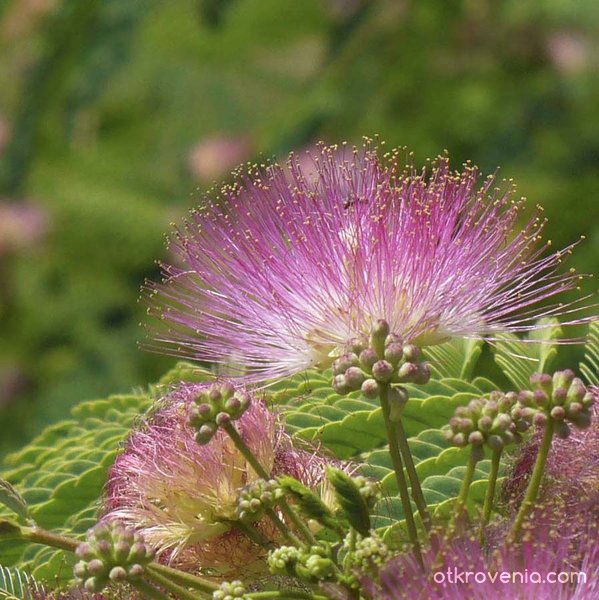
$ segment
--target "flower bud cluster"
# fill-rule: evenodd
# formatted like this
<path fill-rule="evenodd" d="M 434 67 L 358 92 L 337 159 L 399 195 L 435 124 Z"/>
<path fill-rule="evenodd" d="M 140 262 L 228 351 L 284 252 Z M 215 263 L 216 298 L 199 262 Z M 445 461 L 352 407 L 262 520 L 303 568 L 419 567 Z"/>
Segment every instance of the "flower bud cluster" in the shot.
<path fill-rule="evenodd" d="M 357 486 L 369 509 L 372 509 L 376 503 L 382 496 L 380 484 L 376 480 L 363 476 L 359 475 L 353 477 L 353 481 Z"/>
<path fill-rule="evenodd" d="M 390 332 L 388 323 L 381 319 L 374 327 L 368 341 L 356 339 L 352 341 L 348 352 L 340 356 L 333 364 L 333 389 L 341 396 L 360 389 L 367 398 L 376 398 L 380 395 L 381 386 L 385 384 L 413 383 L 423 384 L 428 382 L 431 374 L 427 363 L 423 362 L 419 348 L 411 344 L 404 344 L 400 338 Z M 398 391 L 400 402 L 408 397 L 405 391 Z"/>
<path fill-rule="evenodd" d="M 570 424 L 582 429 L 590 427 L 594 398 L 592 392 L 588 390 L 580 379 L 576 377 L 572 370 L 568 370 L 558 371 L 552 375 L 536 373 L 531 376 L 530 381 L 532 389 L 520 392 L 518 398 L 521 405 L 535 411 L 534 422 L 537 426 L 544 426 L 548 419 L 552 419 L 555 424 L 555 433 L 562 438 L 567 438 L 570 433 Z"/>
<path fill-rule="evenodd" d="M 355 534 L 356 538 L 353 544 L 353 551 L 351 548 L 351 533 L 346 536 L 343 544 L 348 553 L 346 557 L 346 565 L 351 569 L 357 570 L 362 573 L 372 570 L 378 571 L 381 566 L 390 558 L 391 553 L 388 547 L 383 541 L 378 534 L 372 531 L 370 536 L 364 537 L 359 534 Z"/>
<path fill-rule="evenodd" d="M 240 520 L 245 521 L 256 521 L 262 517 L 264 510 L 274 507 L 279 499 L 283 496 L 283 491 L 277 480 L 267 480 L 261 479 L 253 482 L 244 487 L 240 492 L 237 510 L 237 515 Z"/>
<path fill-rule="evenodd" d="M 249 407 L 251 402 L 251 396 L 246 392 L 240 390 L 236 391 L 234 386 L 228 382 L 223 384 L 214 384 L 199 392 L 189 410 L 189 423 L 197 432 L 195 438 L 198 444 L 204 445 L 210 442 L 220 427 L 240 418 Z"/>
<path fill-rule="evenodd" d="M 144 567 L 154 559 L 154 552 L 144 541 L 143 537 L 132 529 L 124 527 L 119 522 L 97 525 L 87 532 L 86 541 L 79 544 L 76 550 L 76 555 L 80 560 L 74 565 L 74 574 L 77 581 L 89 592 L 98 592 L 111 582 L 133 581 L 140 578 L 144 572 Z"/>
<path fill-rule="evenodd" d="M 463 447 L 470 445 L 481 448 L 484 444 L 493 450 L 500 450 L 511 444 L 521 442 L 523 432 L 530 428 L 535 412 L 519 404 L 517 394 L 512 392 L 505 394 L 498 392 L 493 392 L 488 399 L 479 398 L 471 400 L 467 406 L 458 407 L 444 430 L 446 440 L 456 446 Z"/>
<path fill-rule="evenodd" d="M 315 583 L 333 578 L 335 571 L 335 564 L 333 560 L 330 547 L 324 542 L 306 549 L 301 549 L 290 546 L 282 546 L 271 551 L 268 556 L 268 563 L 271 573 L 291 576 L 295 576 L 309 583 Z"/>
<path fill-rule="evenodd" d="M 245 598 L 246 589 L 242 582 L 237 580 L 232 582 L 224 582 L 219 587 L 220 589 L 213 592 L 212 597 L 213 600 L 232 600 Z"/>

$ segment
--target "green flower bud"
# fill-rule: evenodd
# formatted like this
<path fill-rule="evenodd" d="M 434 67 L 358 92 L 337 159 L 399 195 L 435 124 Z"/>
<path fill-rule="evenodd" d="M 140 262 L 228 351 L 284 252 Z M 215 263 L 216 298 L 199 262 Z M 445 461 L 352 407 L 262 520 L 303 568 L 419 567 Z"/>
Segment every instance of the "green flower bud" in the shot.
<path fill-rule="evenodd" d="M 409 394 L 405 388 L 397 387 L 389 388 L 388 396 L 389 410 L 389 417 L 391 421 L 397 423 L 401 419 L 401 415 L 409 399 Z"/>
<path fill-rule="evenodd" d="M 384 353 L 385 341 L 390 332 L 390 328 L 388 322 L 382 319 L 377 321 L 371 331 L 370 342 L 371 346 L 376 352 L 378 357 L 382 357 Z"/>
<path fill-rule="evenodd" d="M 295 567 L 300 558 L 300 551 L 298 548 L 290 546 L 281 546 L 281 547 L 271 550 L 268 555 L 267 560 L 270 572 L 273 574 L 295 576 Z"/>
<path fill-rule="evenodd" d="M 245 597 L 246 591 L 244 584 L 240 581 L 235 581 L 231 582 L 226 582 L 221 584 L 219 590 L 213 592 L 212 599 L 215 600 L 233 600 Z"/>
<path fill-rule="evenodd" d="M 239 520 L 252 522 L 258 520 L 262 517 L 265 510 L 273 508 L 283 495 L 283 492 L 279 484 L 276 480 L 269 480 L 259 479 L 243 487 L 239 494 L 237 513 Z"/>

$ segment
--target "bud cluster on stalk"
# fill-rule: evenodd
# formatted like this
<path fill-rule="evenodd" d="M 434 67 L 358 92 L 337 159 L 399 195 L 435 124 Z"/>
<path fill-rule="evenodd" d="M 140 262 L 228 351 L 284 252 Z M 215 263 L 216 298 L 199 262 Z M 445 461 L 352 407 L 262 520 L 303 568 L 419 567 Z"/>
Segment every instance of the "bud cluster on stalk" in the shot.
<path fill-rule="evenodd" d="M 118 522 L 104 524 L 98 524 L 87 532 L 86 541 L 78 545 L 75 553 L 80 560 L 74 565 L 74 574 L 77 581 L 89 592 L 98 592 L 111 582 L 136 581 L 144 575 L 144 567 L 154 559 L 154 552 L 145 542 L 142 536 L 130 528 L 125 527 Z"/>
<path fill-rule="evenodd" d="M 197 431 L 195 438 L 198 444 L 204 445 L 210 442 L 220 427 L 240 418 L 249 407 L 251 402 L 251 397 L 246 391 L 237 390 L 229 383 L 211 385 L 200 392 L 189 409 L 189 424 Z"/>
<path fill-rule="evenodd" d="M 265 510 L 272 508 L 275 506 L 279 499 L 283 497 L 283 491 L 277 480 L 269 480 L 259 479 L 249 484 L 241 489 L 238 502 L 237 513 L 239 520 L 252 522 L 261 518 Z"/>
<path fill-rule="evenodd" d="M 422 361 L 420 349 L 412 344 L 404 344 L 401 338 L 390 332 L 388 323 L 380 319 L 373 328 L 369 340 L 354 339 L 349 346 L 349 351 L 335 360 L 333 364 L 333 388 L 338 394 L 343 395 L 359 390 L 368 398 L 378 398 L 382 387 L 387 384 L 395 384 L 408 383 L 423 384 L 428 382 L 431 374 L 427 363 Z M 391 406 L 401 407 L 407 400 L 407 391 L 400 387 L 391 387 L 389 399 Z"/>
<path fill-rule="evenodd" d="M 493 392 L 488 399 L 484 398 L 477 398 L 472 400 L 465 406 L 458 407 L 444 430 L 446 440 L 456 446 L 463 447 L 470 445 L 481 449 L 485 445 L 494 450 L 501 450 L 506 446 L 523 441 L 521 434 L 530 428 L 534 417 L 535 411 L 521 405 L 518 401 L 518 395 L 513 392 L 505 393 Z"/>
<path fill-rule="evenodd" d="M 347 553 L 345 560 L 345 566 L 360 573 L 365 573 L 371 570 L 377 572 L 383 564 L 385 564 L 391 555 L 391 551 L 379 535 L 372 531 L 369 536 L 362 536 L 359 534 L 355 534 L 355 539 L 352 543 L 351 534 L 346 535 L 343 545 Z"/>
<path fill-rule="evenodd" d="M 536 373 L 529 377 L 532 389 L 520 392 L 518 398 L 521 405 L 535 411 L 534 422 L 538 427 L 543 427 L 550 418 L 555 424 L 555 434 L 562 438 L 567 438 L 570 433 L 570 424 L 582 429 L 590 427 L 594 400 L 592 392 L 587 389 L 581 379 L 577 378 L 572 370 L 567 369 L 563 371 L 557 371 L 552 375 Z"/>
<path fill-rule="evenodd" d="M 370 509 L 374 508 L 375 504 L 382 496 L 381 486 L 377 481 L 371 478 L 359 475 L 352 478 L 359 490 L 360 494 L 365 501 L 368 508 Z"/>
<path fill-rule="evenodd" d="M 330 546 L 324 542 L 304 549 L 291 546 L 284 546 L 271 550 L 268 556 L 268 563 L 271 573 L 276 574 L 297 577 L 309 583 L 316 583 L 332 578 L 335 574 L 335 567 Z"/>
<path fill-rule="evenodd" d="M 246 591 L 247 591 L 244 585 L 241 581 L 236 580 L 231 582 L 225 582 L 219 585 L 219 590 L 213 591 L 212 600 L 233 600 L 245 598 Z"/>

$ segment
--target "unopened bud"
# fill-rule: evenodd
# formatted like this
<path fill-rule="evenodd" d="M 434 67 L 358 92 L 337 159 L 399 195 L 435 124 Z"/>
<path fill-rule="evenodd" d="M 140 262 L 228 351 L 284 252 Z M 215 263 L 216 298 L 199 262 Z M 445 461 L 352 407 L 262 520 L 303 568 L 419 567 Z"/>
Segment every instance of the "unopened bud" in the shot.
<path fill-rule="evenodd" d="M 399 363 L 403 356 L 403 346 L 399 343 L 393 343 L 386 346 L 384 354 L 384 358 L 390 363 L 395 366 Z"/>
<path fill-rule="evenodd" d="M 344 354 L 334 361 L 333 366 L 333 372 L 335 375 L 344 374 L 349 368 L 357 366 L 359 363 L 359 358 L 354 352 Z"/>
<path fill-rule="evenodd" d="M 390 381 L 394 373 L 394 369 L 392 365 L 388 362 L 384 360 L 378 360 L 372 367 L 372 375 L 377 381 L 385 383 Z"/>
<path fill-rule="evenodd" d="M 361 386 L 365 379 L 365 376 L 362 370 L 358 367 L 351 367 L 346 370 L 345 375 L 346 385 L 353 391 L 360 389 Z"/>
<path fill-rule="evenodd" d="M 408 344 L 403 347 L 403 352 L 404 358 L 406 362 L 417 362 L 421 356 L 421 352 L 419 348 L 412 344 Z"/>
<path fill-rule="evenodd" d="M 390 388 L 388 393 L 389 411 L 389 417 L 391 421 L 396 423 L 400 421 L 403 410 L 409 399 L 409 393 L 403 388 L 400 387 L 396 388 Z"/>
<path fill-rule="evenodd" d="M 374 399 L 379 397 L 381 389 L 379 385 L 376 380 L 372 379 L 366 379 L 363 383 L 361 387 L 361 391 L 364 396 L 370 399 Z"/>
<path fill-rule="evenodd" d="M 479 445 L 483 444 L 484 440 L 484 438 L 483 434 L 479 431 L 474 431 L 469 434 L 468 439 L 468 443 L 474 445 Z"/>
<path fill-rule="evenodd" d="M 378 357 L 375 351 L 371 348 L 367 348 L 360 353 L 359 358 L 359 362 L 365 371 L 370 372 L 374 364 L 378 361 Z"/>

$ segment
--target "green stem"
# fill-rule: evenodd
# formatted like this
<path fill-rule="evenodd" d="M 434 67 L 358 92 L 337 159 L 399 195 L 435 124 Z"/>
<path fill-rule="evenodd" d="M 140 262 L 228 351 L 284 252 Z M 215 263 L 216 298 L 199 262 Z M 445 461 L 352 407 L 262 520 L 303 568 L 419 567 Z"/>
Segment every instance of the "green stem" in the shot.
<path fill-rule="evenodd" d="M 497 480 L 502 452 L 502 449 L 498 449 L 493 451 L 491 464 L 491 468 L 483 507 L 483 513 L 480 532 L 480 539 L 481 545 L 484 541 L 485 529 L 489 522 L 492 510 L 496 487 Z"/>
<path fill-rule="evenodd" d="M 169 597 L 162 592 L 146 582 L 142 580 L 130 582 L 130 585 L 136 589 L 142 594 L 142 598 L 146 598 L 152 600 L 170 600 Z"/>
<path fill-rule="evenodd" d="M 81 542 L 75 539 L 64 536 L 39 528 L 24 528 L 21 529 L 21 535 L 23 539 L 35 543 L 58 548 L 73 553 Z"/>
<path fill-rule="evenodd" d="M 467 500 L 470 487 L 472 483 L 477 462 L 479 458 L 477 450 L 473 448 L 470 454 L 469 461 L 464 476 L 458 497 L 456 501 L 453 516 L 448 531 L 448 537 L 451 538 L 455 532 L 456 525 L 463 512 L 467 505 Z"/>
<path fill-rule="evenodd" d="M 204 598 L 208 599 L 212 597 L 212 592 L 199 592 L 198 596 L 198 590 L 191 592 L 187 588 L 177 584 L 170 578 L 160 573 L 154 569 L 148 568 L 146 572 L 148 577 L 155 583 L 175 595 L 176 598 L 182 600 L 197 600 L 200 598 Z"/>
<path fill-rule="evenodd" d="M 308 526 L 288 503 L 285 499 L 280 499 L 279 504 L 280 508 L 293 523 L 310 545 L 317 545 L 318 543 Z"/>
<path fill-rule="evenodd" d="M 168 578 L 179 585 L 191 588 L 205 592 L 209 594 L 219 589 L 219 586 L 210 581 L 189 573 L 158 563 L 152 563 L 147 568 L 148 572 Z"/>
<path fill-rule="evenodd" d="M 519 538 L 522 528 L 536 501 L 541 483 L 555 428 L 555 423 L 553 419 L 549 418 L 546 425 L 545 430 L 536 460 L 529 482 L 525 497 L 522 503 L 512 528 L 511 535 L 512 540 L 516 540 Z"/>
<path fill-rule="evenodd" d="M 424 566 L 416 527 L 412 510 L 406 479 L 404 473 L 402 460 L 395 431 L 394 423 L 390 419 L 390 410 L 388 398 L 388 392 L 389 388 L 388 384 L 381 385 L 380 400 L 386 430 L 386 434 L 389 444 L 389 450 L 393 464 L 401 501 L 406 520 L 408 532 L 414 551 L 416 557 L 421 565 Z"/>
<path fill-rule="evenodd" d="M 277 528 L 290 543 L 297 546 L 302 547 L 306 545 L 291 531 L 283 520 L 279 518 L 275 511 L 271 508 L 265 510 L 266 514 Z"/>
<path fill-rule="evenodd" d="M 256 458 L 250 449 L 245 443 L 232 423 L 225 423 L 222 427 L 232 440 L 237 448 L 258 476 L 263 479 L 268 480 L 270 479 L 270 475 L 264 468 Z"/>
<path fill-rule="evenodd" d="M 409 446 L 406 434 L 401 419 L 395 423 L 395 427 L 400 450 L 408 475 L 410 482 L 411 493 L 423 523 L 427 532 L 432 528 L 432 521 L 427 507 L 413 459 Z"/>
<path fill-rule="evenodd" d="M 249 447 L 245 443 L 234 426 L 230 422 L 222 426 L 225 431 L 230 437 L 235 445 L 258 476 L 266 480 L 271 478 L 270 474 L 268 473 L 256 458 Z M 284 499 L 280 499 L 279 505 L 285 514 L 294 524 L 310 544 L 317 544 L 317 541 L 308 527 Z"/>

